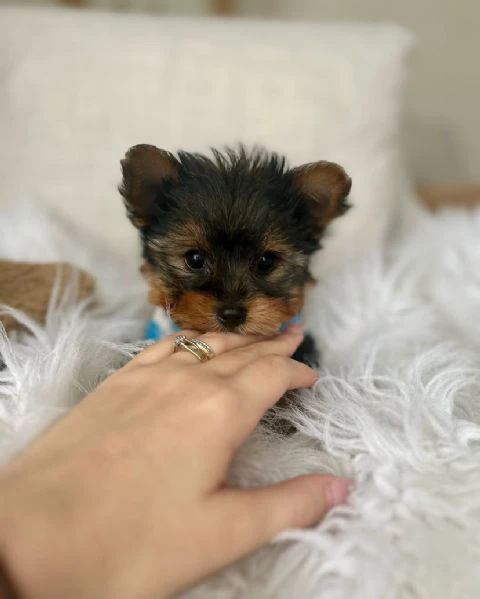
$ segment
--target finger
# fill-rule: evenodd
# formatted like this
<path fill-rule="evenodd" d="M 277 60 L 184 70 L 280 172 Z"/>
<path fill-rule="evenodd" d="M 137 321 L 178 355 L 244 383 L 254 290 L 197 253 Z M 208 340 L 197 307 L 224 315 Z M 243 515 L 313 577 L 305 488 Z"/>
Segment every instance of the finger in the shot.
<path fill-rule="evenodd" d="M 211 530 L 216 530 L 221 537 L 217 541 L 222 545 L 219 549 L 224 551 L 223 556 L 225 563 L 238 559 L 269 541 L 277 534 L 287 528 L 301 528 L 310 526 L 316 523 L 334 506 L 344 503 L 348 496 L 351 480 L 332 476 L 315 474 L 302 476 L 267 487 L 250 490 L 227 490 L 219 493 L 212 497 L 210 506 L 213 511 L 212 518 L 217 520 Z"/>
<path fill-rule="evenodd" d="M 209 332 L 195 337 L 205 343 L 212 349 L 215 355 L 213 361 L 220 355 L 235 349 L 252 345 L 266 338 L 258 335 L 241 335 L 233 333 L 220 332 Z M 186 350 L 179 350 L 173 357 L 176 361 L 194 364 L 199 362 L 198 358 Z"/>
<path fill-rule="evenodd" d="M 286 357 L 277 355 L 265 355 L 250 363 L 233 376 L 232 385 L 236 391 L 236 395 L 241 398 L 238 404 L 239 411 L 236 431 L 239 436 L 238 442 L 242 442 L 255 427 L 266 411 L 274 405 L 287 390 L 311 387 L 319 378 L 318 373 L 307 365 Z"/>
<path fill-rule="evenodd" d="M 189 338 L 195 337 L 198 333 L 193 330 L 183 330 L 183 331 L 166 336 L 160 341 L 153 344 L 145 349 L 132 360 L 131 360 L 127 366 L 149 365 L 157 362 L 174 353 L 174 346 L 175 338 L 179 335 L 183 335 Z"/>
<path fill-rule="evenodd" d="M 265 355 L 278 355 L 288 357 L 292 355 L 304 339 L 303 328 L 301 325 L 293 325 L 276 337 L 271 338 L 238 348 L 223 354 L 219 359 L 213 360 L 209 363 L 209 369 L 215 370 L 217 373 L 227 375 L 235 373 L 248 364 Z"/>

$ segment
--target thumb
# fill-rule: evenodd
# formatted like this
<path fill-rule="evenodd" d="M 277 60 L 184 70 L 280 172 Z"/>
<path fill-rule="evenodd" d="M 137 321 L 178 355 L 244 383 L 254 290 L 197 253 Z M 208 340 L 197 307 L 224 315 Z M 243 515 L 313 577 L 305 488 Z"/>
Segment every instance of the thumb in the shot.
<path fill-rule="evenodd" d="M 307 527 L 316 523 L 334 506 L 346 501 L 352 481 L 349 479 L 317 474 L 300 476 L 271 486 L 255 489 L 237 490 L 229 489 L 216 495 L 212 500 L 216 504 L 213 509 L 215 514 L 215 527 L 220 535 L 216 538 L 222 545 L 221 550 L 225 559 L 225 564 L 240 558 L 269 541 L 277 534 L 287 528 Z"/>

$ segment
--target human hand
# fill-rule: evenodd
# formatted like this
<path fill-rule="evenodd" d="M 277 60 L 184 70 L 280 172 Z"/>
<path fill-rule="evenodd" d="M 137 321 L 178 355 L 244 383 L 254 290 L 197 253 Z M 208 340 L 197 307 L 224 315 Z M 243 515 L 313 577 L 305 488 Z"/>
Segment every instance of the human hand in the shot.
<path fill-rule="evenodd" d="M 200 336 L 215 350 L 215 359 L 202 363 L 187 352 L 173 353 L 173 336 L 147 349 L 105 381 L 99 387 L 4 470 L 0 478 L 0 558 L 13 585 L 25 599 L 86 598 L 144 599 L 165 597 L 254 550 L 286 527 L 305 527 L 318 521 L 330 507 L 346 499 L 348 481 L 330 476 L 308 475 L 260 489 L 231 489 L 224 484 L 231 459 L 264 414 L 288 389 L 310 387 L 318 375 L 306 366 L 289 358 L 303 338 L 299 327 L 292 327 L 290 331 L 271 339 L 213 333 Z"/>

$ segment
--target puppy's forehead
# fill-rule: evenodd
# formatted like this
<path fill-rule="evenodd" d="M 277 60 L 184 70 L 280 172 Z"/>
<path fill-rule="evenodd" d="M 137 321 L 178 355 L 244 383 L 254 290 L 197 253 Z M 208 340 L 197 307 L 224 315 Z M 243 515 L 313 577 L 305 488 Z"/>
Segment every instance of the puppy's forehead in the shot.
<path fill-rule="evenodd" d="M 170 229 L 166 236 L 166 238 L 173 249 L 180 248 L 180 249 L 199 248 L 205 247 L 208 243 L 205 227 L 193 219 L 188 219 L 178 223 Z"/>
<path fill-rule="evenodd" d="M 177 221 L 173 224 L 171 223 L 165 230 L 146 237 L 146 246 L 153 255 L 175 255 L 182 254 L 191 249 L 203 248 L 204 249 L 209 245 L 205 234 L 205 230 L 199 223 L 192 219 L 181 221 Z"/>
<path fill-rule="evenodd" d="M 240 226 L 234 227 L 229 223 L 213 222 L 202 223 L 191 220 L 186 220 L 173 228 L 168 235 L 168 239 L 173 249 L 180 249 L 199 248 L 218 252 L 234 249 L 242 249 L 245 254 L 267 250 L 279 253 L 290 252 L 292 248 L 281 229 L 272 226 L 268 227 L 249 226 L 244 223 Z"/>

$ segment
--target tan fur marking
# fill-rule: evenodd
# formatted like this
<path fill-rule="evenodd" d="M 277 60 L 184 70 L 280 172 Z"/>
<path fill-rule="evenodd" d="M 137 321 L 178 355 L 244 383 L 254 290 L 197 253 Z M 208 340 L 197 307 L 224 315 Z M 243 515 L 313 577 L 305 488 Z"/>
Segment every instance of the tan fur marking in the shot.
<path fill-rule="evenodd" d="M 177 324 L 184 328 L 194 329 L 202 332 L 222 330 L 216 318 L 217 304 L 214 298 L 208 294 L 199 292 L 186 292 L 171 309 L 171 315 Z"/>
<path fill-rule="evenodd" d="M 279 261 L 275 268 L 270 276 L 270 280 L 281 279 L 284 273 L 282 266 L 291 265 L 293 264 L 296 267 L 305 267 L 307 263 L 308 258 L 289 244 L 279 232 L 273 231 L 267 233 L 264 239 L 264 252 L 273 252 L 279 257 Z"/>
<path fill-rule="evenodd" d="M 170 301 L 168 291 L 159 277 L 148 263 L 144 263 L 140 269 L 149 286 L 149 290 L 148 297 L 149 303 L 155 306 L 163 307 L 164 309 L 168 308 Z"/>
<path fill-rule="evenodd" d="M 294 180 L 299 191 L 311 202 L 318 228 L 323 229 L 333 219 L 343 214 L 346 209 L 345 201 L 351 189 L 352 181 L 343 168 L 338 164 L 325 161 L 321 161 L 304 165 L 293 169 Z"/>
<path fill-rule="evenodd" d="M 242 327 L 242 331 L 246 334 L 250 334 L 271 335 L 276 333 L 281 325 L 295 316 L 303 307 L 305 299 L 303 289 L 300 294 L 292 299 L 272 298 L 263 296 L 252 298 L 247 304 L 248 315 L 246 324 Z"/>

